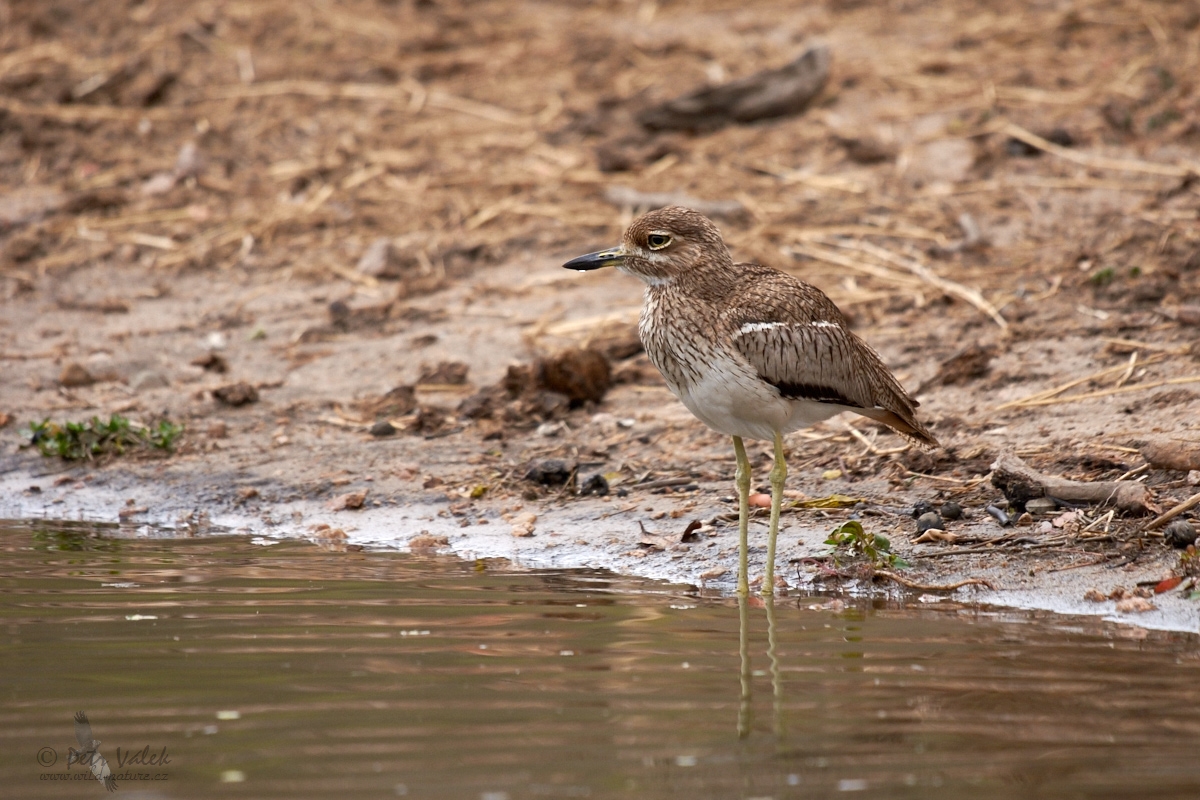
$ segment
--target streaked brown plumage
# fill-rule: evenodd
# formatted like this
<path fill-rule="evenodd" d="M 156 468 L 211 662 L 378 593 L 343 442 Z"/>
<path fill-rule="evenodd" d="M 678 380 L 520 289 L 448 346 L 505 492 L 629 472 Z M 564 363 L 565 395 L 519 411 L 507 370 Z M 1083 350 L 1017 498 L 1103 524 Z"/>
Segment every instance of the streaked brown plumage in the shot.
<path fill-rule="evenodd" d="M 662 373 L 670 389 L 703 423 L 733 437 L 738 456 L 743 542 L 747 515 L 745 490 L 750 482 L 741 437 L 766 439 L 775 441 L 776 467 L 772 472 L 773 504 L 767 575 L 771 575 L 784 471 L 781 435 L 848 410 L 876 420 L 922 446 L 935 446 L 936 440 L 916 417 L 917 402 L 911 398 L 871 348 L 849 329 L 848 321 L 832 301 L 817 288 L 783 272 L 759 264 L 734 263 L 717 227 L 701 214 L 686 208 L 668 207 L 642 215 L 628 227 L 621 247 L 576 258 L 563 266 L 580 270 L 612 265 L 643 280 L 647 286 L 639 330 L 649 358 Z M 738 589 L 745 590 L 744 553 Z"/>

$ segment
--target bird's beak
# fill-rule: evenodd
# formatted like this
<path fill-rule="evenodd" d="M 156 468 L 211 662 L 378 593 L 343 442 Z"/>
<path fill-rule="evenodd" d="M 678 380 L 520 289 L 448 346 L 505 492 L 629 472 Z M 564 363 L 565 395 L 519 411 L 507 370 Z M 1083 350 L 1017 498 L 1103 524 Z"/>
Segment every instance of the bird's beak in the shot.
<path fill-rule="evenodd" d="M 564 268 L 580 271 L 586 271 L 606 267 L 619 267 L 624 263 L 626 256 L 624 246 L 592 253 L 575 258 L 565 263 Z"/>

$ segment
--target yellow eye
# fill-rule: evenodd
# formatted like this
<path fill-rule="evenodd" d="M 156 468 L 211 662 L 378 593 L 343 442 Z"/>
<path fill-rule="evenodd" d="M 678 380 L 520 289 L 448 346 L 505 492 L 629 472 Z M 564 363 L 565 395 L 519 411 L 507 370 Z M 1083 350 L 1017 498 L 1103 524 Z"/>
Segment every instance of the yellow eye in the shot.
<path fill-rule="evenodd" d="M 664 248 L 671 243 L 671 239 L 670 235 L 662 233 L 650 233 L 647 238 L 647 243 L 651 250 L 659 250 Z"/>

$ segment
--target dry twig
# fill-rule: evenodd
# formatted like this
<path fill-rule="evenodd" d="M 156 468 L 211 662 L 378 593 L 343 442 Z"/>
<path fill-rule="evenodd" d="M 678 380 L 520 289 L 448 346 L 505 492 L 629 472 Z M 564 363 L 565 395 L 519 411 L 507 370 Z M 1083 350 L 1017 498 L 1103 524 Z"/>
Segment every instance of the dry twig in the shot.
<path fill-rule="evenodd" d="M 1140 528 L 1141 531 L 1150 531 L 1160 527 L 1183 513 L 1200 504 L 1200 491 L 1182 503 L 1163 513 Z"/>
<path fill-rule="evenodd" d="M 979 578 L 972 578 L 950 584 L 924 584 L 903 577 L 896 573 L 886 570 L 875 570 L 874 575 L 888 578 L 908 588 L 923 591 L 952 591 L 967 585 L 981 585 L 995 591 L 995 586 L 987 580 Z"/>

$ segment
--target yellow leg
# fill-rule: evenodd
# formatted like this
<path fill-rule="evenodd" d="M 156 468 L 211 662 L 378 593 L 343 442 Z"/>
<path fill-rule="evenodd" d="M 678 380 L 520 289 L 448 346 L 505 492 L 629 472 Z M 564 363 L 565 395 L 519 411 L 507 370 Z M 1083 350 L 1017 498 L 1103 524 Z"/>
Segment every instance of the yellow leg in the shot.
<path fill-rule="evenodd" d="M 739 738 L 745 738 L 749 735 L 752 723 L 751 664 L 749 652 L 749 633 L 748 600 L 747 593 L 743 592 L 738 595 L 739 625 L 740 684 L 741 689 L 737 727 Z"/>
<path fill-rule="evenodd" d="M 776 624 L 774 597 L 769 595 L 764 600 L 768 624 L 768 654 L 773 692 L 773 710 L 774 730 L 776 737 L 782 737 L 784 733 L 783 716 L 783 691 L 777 647 Z"/>
<path fill-rule="evenodd" d="M 763 595 L 774 595 L 774 570 L 776 551 L 776 544 L 783 491 L 787 473 L 787 469 L 781 434 L 776 431 L 774 441 L 774 464 L 769 476 L 772 495 L 769 529 L 767 557 L 764 580 L 761 591 Z"/>
<path fill-rule="evenodd" d="M 748 544 L 749 492 L 751 480 L 751 469 L 742 439 L 737 436 L 732 436 L 737 462 L 735 478 L 739 501 L 739 559 L 737 593 L 741 596 L 746 596 L 749 590 L 748 581 Z"/>

